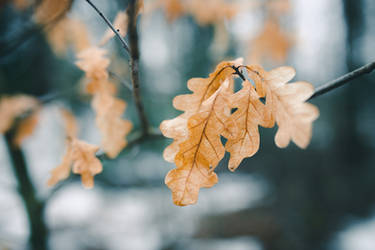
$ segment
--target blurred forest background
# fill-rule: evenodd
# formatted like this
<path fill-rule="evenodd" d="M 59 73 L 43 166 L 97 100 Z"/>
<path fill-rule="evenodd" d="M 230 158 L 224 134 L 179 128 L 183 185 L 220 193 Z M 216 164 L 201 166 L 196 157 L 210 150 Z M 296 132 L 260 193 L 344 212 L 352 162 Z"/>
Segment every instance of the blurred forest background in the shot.
<path fill-rule="evenodd" d="M 162 152 L 170 139 L 154 138 L 146 139 L 125 149 L 115 160 L 104 160 L 104 172 L 96 176 L 94 190 L 83 189 L 78 177 L 73 176 L 55 188 L 48 188 L 46 183 L 52 169 L 60 163 L 64 151 L 65 133 L 59 107 L 67 107 L 74 111 L 80 126 L 80 137 L 92 143 L 100 143 L 100 135 L 94 123 L 95 116 L 90 106 L 90 97 L 82 91 L 81 79 L 83 74 L 74 64 L 76 57 L 73 49 L 60 50 L 48 33 L 59 22 L 55 20 L 39 24 L 35 20 L 35 9 L 43 0 L 30 5 L 25 1 L 0 1 L 0 95 L 27 94 L 46 100 L 35 131 L 22 145 L 31 181 L 27 194 L 22 196 L 15 170 L 7 150 L 6 137 L 0 136 L 0 250 L 32 248 L 27 238 L 44 223 L 47 231 L 33 233 L 34 241 L 48 240 L 49 249 L 58 250 L 94 249 L 99 250 L 135 249 L 188 250 L 327 250 L 375 249 L 375 74 L 364 76 L 341 88 L 314 99 L 312 103 L 319 107 L 321 115 L 315 123 L 312 142 L 305 151 L 292 144 L 283 151 L 274 145 L 273 137 L 276 130 L 261 129 L 261 149 L 255 156 L 244 161 L 235 173 L 226 172 L 227 156 L 217 168 L 220 182 L 211 189 L 202 189 L 197 205 L 183 207 L 173 205 L 169 189 L 164 185 L 163 177 L 174 165 L 163 161 Z M 170 119 L 179 113 L 172 106 L 173 97 L 187 92 L 186 81 L 193 77 L 206 77 L 220 61 L 244 56 L 247 64 L 260 63 L 268 70 L 281 65 L 288 65 L 296 68 L 298 80 L 306 80 L 318 86 L 358 67 L 375 60 L 375 0 L 262 0 L 226 1 L 222 0 L 190 1 L 197 6 L 187 12 L 183 6 L 188 0 L 145 1 L 145 9 L 138 19 L 141 59 L 140 71 L 141 91 L 147 115 L 156 129 L 162 120 Z M 125 117 L 134 123 L 133 134 L 140 128 L 131 93 L 119 82 L 129 82 L 128 58 L 118 40 L 113 39 L 104 47 L 110 51 L 110 71 L 115 72 L 120 96 L 128 102 Z M 86 25 L 94 43 L 98 43 L 108 27 L 85 0 L 74 0 L 66 15 L 79 19 Z M 111 21 L 119 10 L 125 10 L 128 2 L 124 0 L 93 1 Z M 36 218 L 27 214 L 24 203 L 31 202 L 32 184 L 35 189 L 36 199 L 46 203 L 35 210 L 42 215 Z"/>

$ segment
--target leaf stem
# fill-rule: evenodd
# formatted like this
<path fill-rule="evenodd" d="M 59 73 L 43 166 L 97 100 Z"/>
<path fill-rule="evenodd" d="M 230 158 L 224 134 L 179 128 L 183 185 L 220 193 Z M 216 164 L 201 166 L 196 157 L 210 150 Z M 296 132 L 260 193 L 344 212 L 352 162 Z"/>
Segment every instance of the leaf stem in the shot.
<path fill-rule="evenodd" d="M 96 6 L 97 5 L 93 4 L 91 0 L 86 0 L 92 7 L 101 17 L 106 23 L 112 31 L 113 31 L 120 41 L 123 47 L 127 53 L 128 54 L 130 54 L 130 50 L 128 45 L 126 41 L 124 39 L 114 27 L 110 21 L 106 17 Z"/>

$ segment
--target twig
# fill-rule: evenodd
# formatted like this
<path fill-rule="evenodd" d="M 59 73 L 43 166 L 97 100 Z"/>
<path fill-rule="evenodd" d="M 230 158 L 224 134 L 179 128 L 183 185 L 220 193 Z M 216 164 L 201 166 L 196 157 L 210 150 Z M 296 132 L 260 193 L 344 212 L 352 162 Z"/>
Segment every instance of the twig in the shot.
<path fill-rule="evenodd" d="M 368 74 L 375 70 L 375 62 L 372 62 L 355 70 L 340 77 L 334 80 L 320 86 L 316 89 L 314 93 L 309 99 L 309 100 L 324 94 L 345 84 L 356 78 L 357 78 L 365 74 Z"/>
<path fill-rule="evenodd" d="M 146 115 L 144 109 L 141 99 L 140 93 L 139 74 L 139 57 L 138 36 L 136 24 L 137 14 L 137 0 L 130 0 L 129 5 L 127 9 L 128 21 L 128 31 L 130 46 L 130 56 L 131 54 L 130 62 L 131 74 L 133 89 L 133 94 L 139 118 L 140 118 L 142 128 L 142 132 L 144 135 L 148 134 L 149 123 Z"/>
<path fill-rule="evenodd" d="M 117 36 L 121 43 L 123 47 L 126 51 L 129 55 L 130 53 L 129 46 L 128 46 L 126 41 L 124 39 L 114 27 L 112 24 L 104 15 L 91 1 L 92 0 L 86 0 L 92 7 L 101 17 L 115 34 Z"/>

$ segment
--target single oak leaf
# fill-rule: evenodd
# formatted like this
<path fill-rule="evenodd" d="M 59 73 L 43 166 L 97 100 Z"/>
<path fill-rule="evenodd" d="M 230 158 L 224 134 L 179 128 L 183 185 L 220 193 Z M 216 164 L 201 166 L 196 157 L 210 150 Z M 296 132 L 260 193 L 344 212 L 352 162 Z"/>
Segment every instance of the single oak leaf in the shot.
<path fill-rule="evenodd" d="M 77 126 L 76 121 L 72 113 L 66 110 L 61 110 L 64 120 L 67 137 L 67 145 L 66 152 L 64 156 L 60 165 L 51 171 L 51 176 L 47 183 L 49 187 L 56 185 L 60 181 L 65 180 L 69 175 L 72 168 L 74 174 L 80 174 L 83 186 L 87 188 L 92 188 L 94 184 L 94 176 L 102 171 L 102 165 L 98 158 L 97 158 L 95 154 L 99 149 L 99 147 L 87 143 L 76 138 L 77 130 Z"/>
<path fill-rule="evenodd" d="M 176 96 L 173 101 L 173 106 L 179 110 L 184 111 L 184 113 L 171 120 L 166 120 L 161 123 L 160 129 L 164 136 L 174 139 L 174 142 L 166 148 L 163 154 L 164 159 L 172 163 L 179 149 L 178 145 L 188 137 L 187 121 L 192 115 L 197 113 L 201 107 L 202 103 L 210 97 L 214 93 L 215 93 L 224 81 L 232 76 L 234 72 L 232 67 L 237 67 L 242 64 L 243 60 L 241 57 L 233 61 L 226 61 L 219 63 L 214 72 L 210 74 L 208 78 L 193 78 L 189 80 L 187 84 L 189 89 L 194 93 Z M 226 89 L 226 91 L 231 91 L 232 86 L 231 86 Z M 232 85 L 232 81 L 228 83 Z"/>
<path fill-rule="evenodd" d="M 97 174 L 102 172 L 102 165 L 100 161 L 96 156 L 96 153 L 99 149 L 99 147 L 95 145 L 92 145 L 74 138 L 71 142 L 70 145 L 72 149 L 71 153 L 71 157 L 73 165 L 72 171 L 76 174 L 80 174 L 82 183 L 84 187 L 88 188 L 92 188 L 94 185 L 94 176 Z"/>
<path fill-rule="evenodd" d="M 230 98 L 230 106 L 238 109 L 230 116 L 236 123 L 238 130 L 237 136 L 233 138 L 229 138 L 225 145 L 226 151 L 230 153 L 230 158 L 228 166 L 229 170 L 233 171 L 237 168 L 244 158 L 251 157 L 258 151 L 260 142 L 260 137 L 258 129 L 259 125 L 266 124 L 268 119 L 265 105 L 259 100 L 259 96 L 252 85 L 249 81 L 244 81 L 242 89 L 234 94 Z"/>
<path fill-rule="evenodd" d="M 290 48 L 292 43 L 288 35 L 282 31 L 278 21 L 272 19 L 268 19 L 265 23 L 262 31 L 255 39 L 251 41 L 250 46 L 251 48 L 248 57 L 248 61 L 255 63 L 259 63 L 266 59 L 270 59 L 276 62 L 281 63 L 285 62 Z"/>
<path fill-rule="evenodd" d="M 224 156 L 225 150 L 221 142 L 220 134 L 226 129 L 233 134 L 236 132 L 235 122 L 229 123 L 227 114 L 225 114 L 224 108 L 227 104 L 228 100 L 227 96 L 228 94 L 229 81 L 225 81 L 211 97 L 204 101 L 198 113 L 191 116 L 188 121 L 188 129 L 189 133 L 188 138 L 179 145 L 179 151 L 175 157 L 175 161 L 177 168 L 170 171 L 165 178 L 165 182 L 172 191 L 173 202 L 177 205 L 182 206 L 188 205 L 196 203 L 198 197 L 199 189 L 203 187 L 210 187 L 217 183 L 217 177 L 213 170 Z"/>
<path fill-rule="evenodd" d="M 283 148 L 287 146 L 291 140 L 298 146 L 301 148 L 306 148 L 311 140 L 312 132 L 312 122 L 317 119 L 319 115 L 319 111 L 317 107 L 305 101 L 314 94 L 314 88 L 312 84 L 305 82 L 296 82 L 287 84 L 295 75 L 295 70 L 290 67 L 279 67 L 269 72 L 263 71 L 260 74 L 262 78 L 263 86 L 266 92 L 266 106 L 270 111 L 272 116 L 270 121 L 276 122 L 279 127 L 275 137 L 275 142 L 278 147 Z"/>

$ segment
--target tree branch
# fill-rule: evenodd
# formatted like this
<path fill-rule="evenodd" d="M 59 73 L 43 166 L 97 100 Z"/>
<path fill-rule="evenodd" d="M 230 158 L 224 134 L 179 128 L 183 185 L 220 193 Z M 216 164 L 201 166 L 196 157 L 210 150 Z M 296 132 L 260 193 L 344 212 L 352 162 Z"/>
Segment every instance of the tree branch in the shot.
<path fill-rule="evenodd" d="M 130 0 L 129 5 L 127 9 L 128 20 L 128 31 L 130 46 L 130 56 L 131 54 L 130 62 L 131 74 L 133 89 L 133 95 L 137 110 L 141 122 L 142 130 L 144 135 L 148 134 L 149 122 L 145 113 L 143 104 L 142 103 L 140 94 L 139 73 L 139 55 L 138 36 L 136 23 L 137 15 L 137 0 Z"/>
<path fill-rule="evenodd" d="M 91 1 L 92 0 L 86 0 L 92 7 L 101 17 L 106 23 L 112 31 L 113 31 L 120 41 L 123 47 L 127 53 L 127 54 L 131 54 L 130 53 L 129 47 L 127 43 L 124 39 L 114 27 L 112 24 L 104 15 Z"/>
<path fill-rule="evenodd" d="M 29 240 L 32 250 L 47 250 L 47 242 L 48 230 L 44 220 L 44 214 L 45 202 L 38 199 L 28 171 L 26 161 L 23 153 L 20 148 L 16 147 L 13 143 L 15 129 L 12 129 L 6 133 L 5 136 L 6 145 L 13 165 L 13 171 L 15 175 L 17 181 L 18 191 L 23 201 L 28 219 L 29 223 L 29 227 L 30 233 Z"/>
<path fill-rule="evenodd" d="M 334 80 L 320 86 L 316 88 L 315 92 L 314 93 L 308 100 L 310 100 L 314 98 L 324 94 L 345 84 L 356 78 L 357 78 L 365 74 L 368 74 L 375 70 L 375 62 L 372 62 L 355 70 L 340 77 Z"/>

